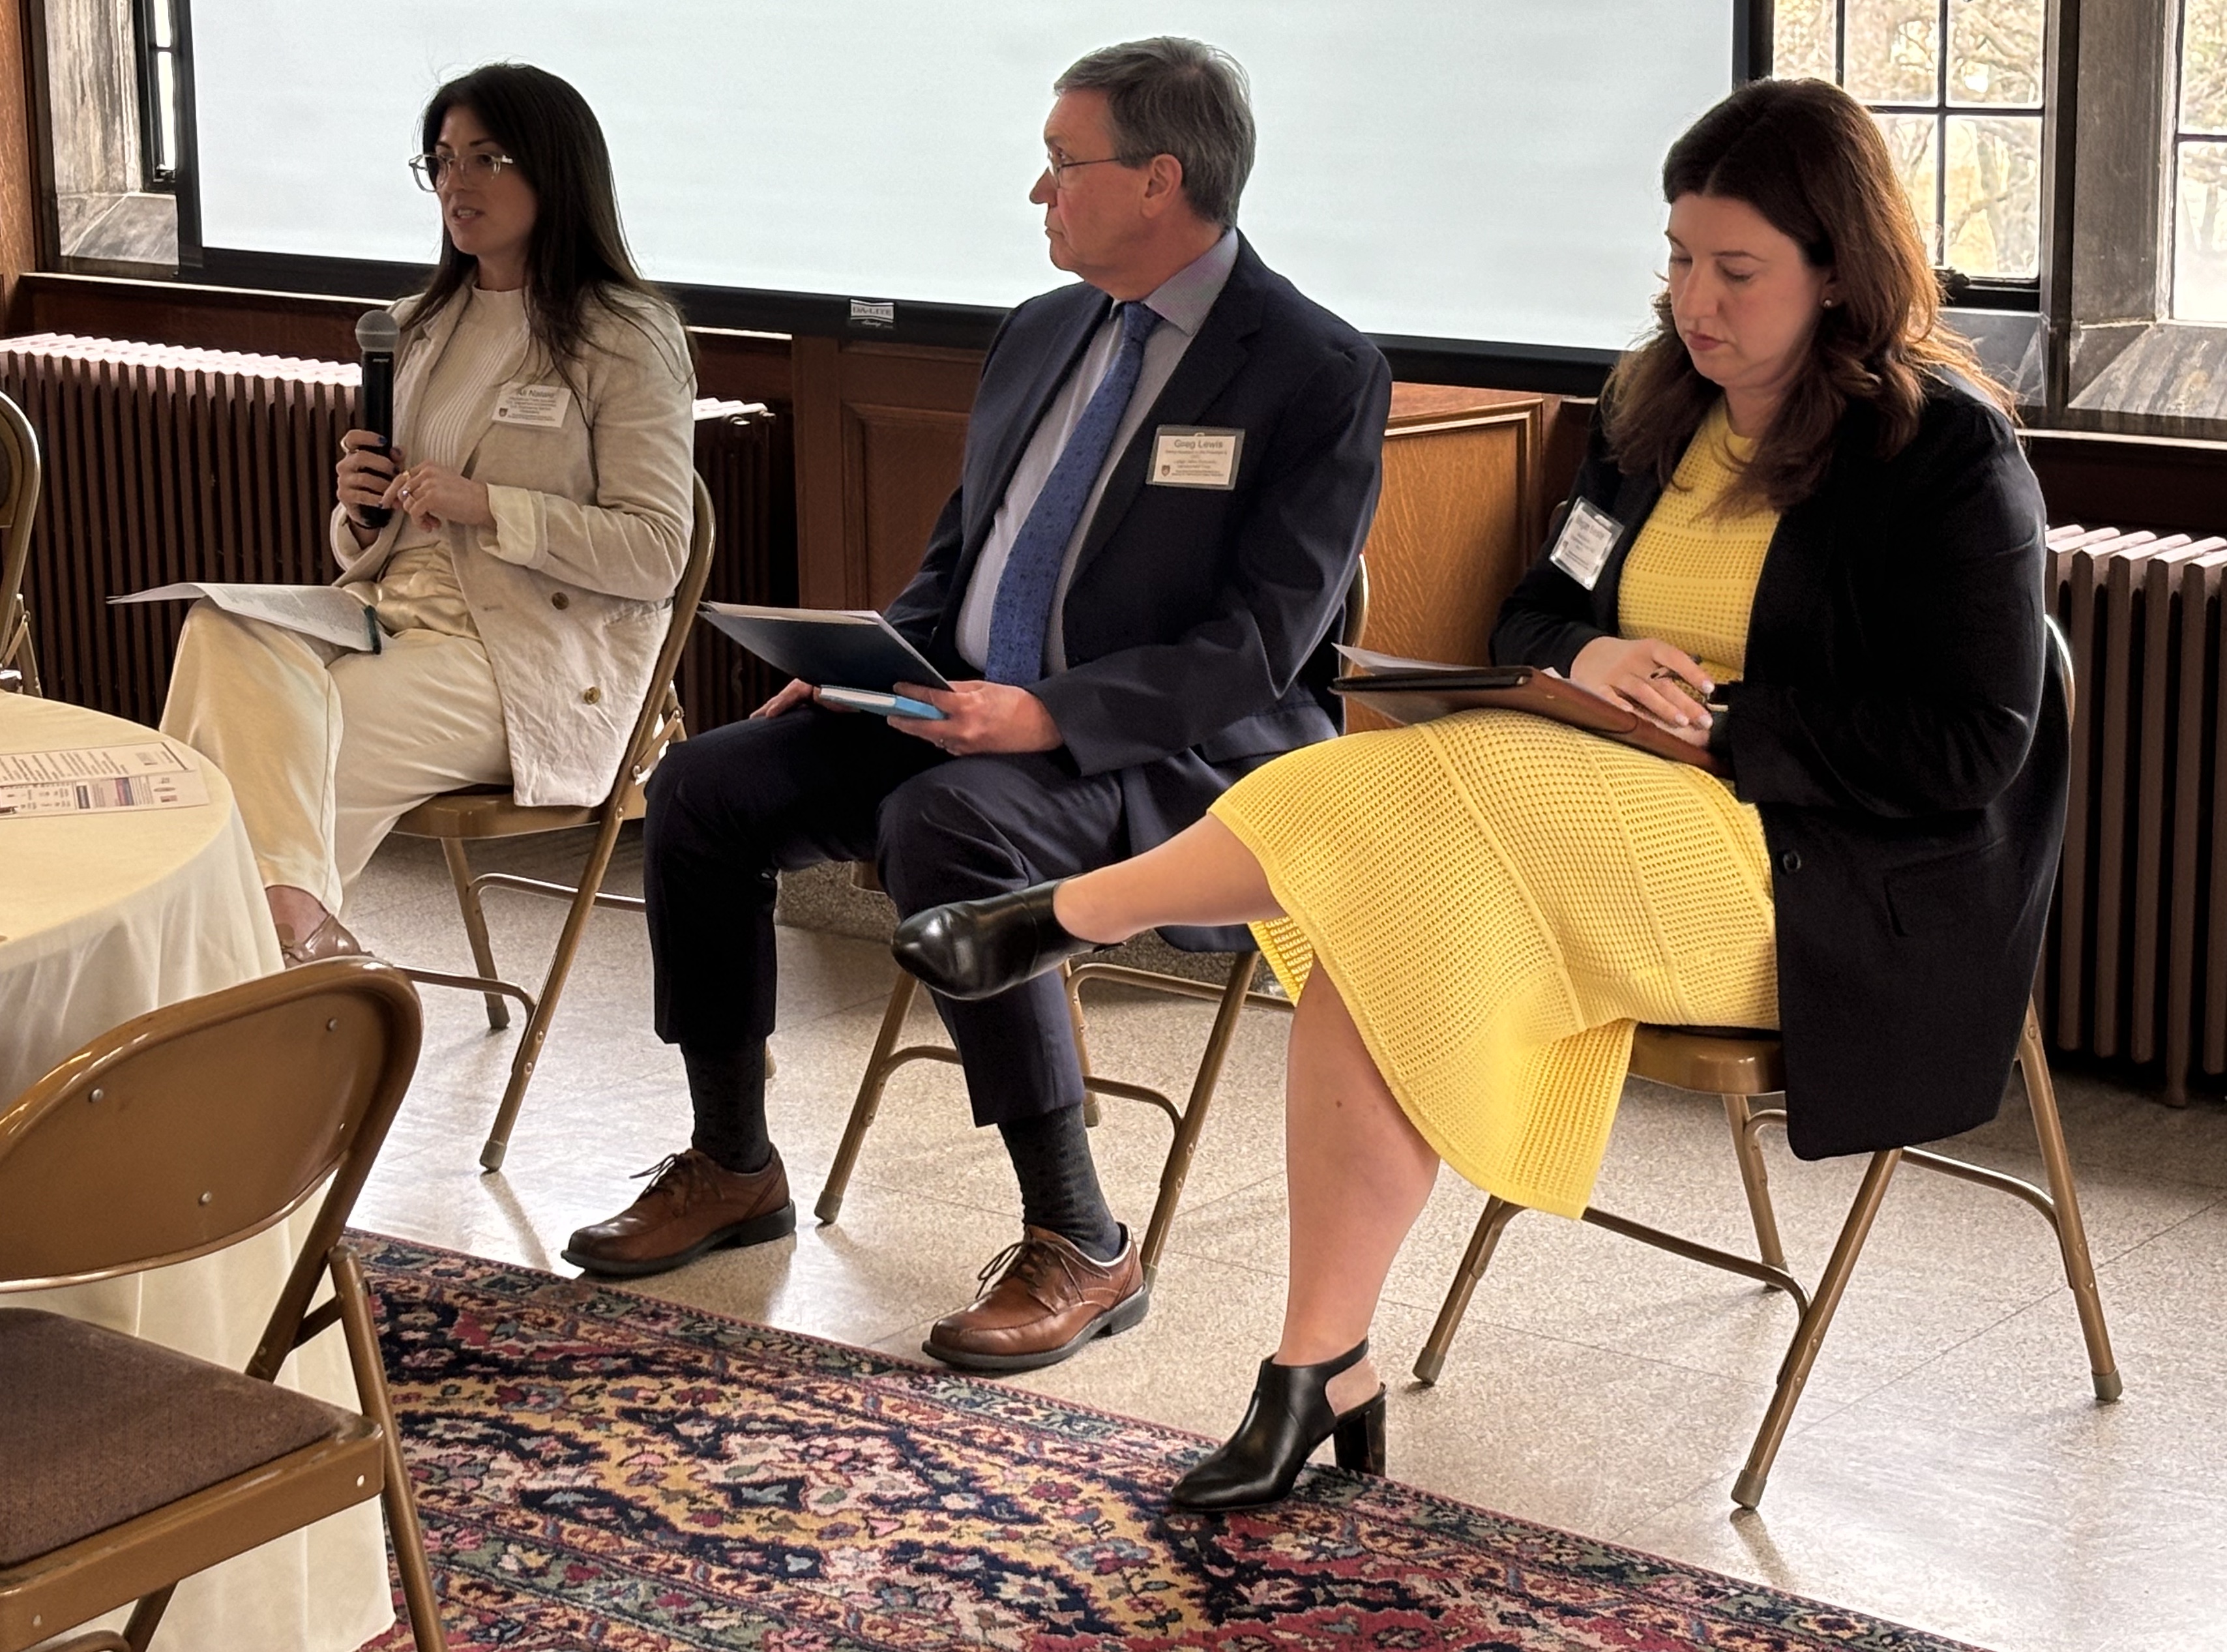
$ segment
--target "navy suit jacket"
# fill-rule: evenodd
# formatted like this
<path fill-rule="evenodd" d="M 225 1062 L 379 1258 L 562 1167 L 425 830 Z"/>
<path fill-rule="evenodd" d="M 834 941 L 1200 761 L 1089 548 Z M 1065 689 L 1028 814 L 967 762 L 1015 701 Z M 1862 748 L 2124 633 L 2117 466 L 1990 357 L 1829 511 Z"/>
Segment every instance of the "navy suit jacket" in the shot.
<path fill-rule="evenodd" d="M 1194 822 L 1234 780 L 1279 754 L 1337 733 L 1343 717 L 1328 685 L 1337 671 L 1330 641 L 1378 495 L 1391 374 L 1375 346 L 1267 269 L 1243 239 L 1222 294 L 1110 475 L 1075 564 L 1061 617 L 1067 668 L 1030 686 L 1051 712 L 1079 775 L 1119 774 L 1131 854 L 1149 848 Z M 1080 284 L 1028 301 L 1010 314 L 991 346 L 970 419 L 961 480 L 933 529 L 920 571 L 886 611 L 891 623 L 948 676 L 976 677 L 955 648 L 960 606 L 1011 479 L 1039 418 L 1109 311 L 1110 298 Z M 1151 485 L 1145 478 L 1156 430 L 1164 425 L 1235 428 L 1244 431 L 1235 486 L 1228 490 Z"/>

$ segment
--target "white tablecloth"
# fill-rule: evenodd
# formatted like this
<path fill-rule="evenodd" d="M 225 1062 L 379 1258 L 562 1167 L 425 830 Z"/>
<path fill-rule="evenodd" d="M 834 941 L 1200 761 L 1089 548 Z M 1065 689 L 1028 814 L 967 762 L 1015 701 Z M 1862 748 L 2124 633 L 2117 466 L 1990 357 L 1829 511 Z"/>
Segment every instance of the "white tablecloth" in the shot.
<path fill-rule="evenodd" d="M 207 807 L 0 820 L 0 1100 L 4 1100 L 99 1032 L 150 1010 L 275 971 L 281 962 L 256 867 L 228 783 L 213 764 L 199 762 L 211 798 Z M 379 1504 L 370 1502 L 188 1580 L 179 1587 L 155 1644 L 164 1652 L 240 1652 L 243 1648 L 350 1652 L 393 1622 Z M 251 1355 L 316 1206 L 244 1244 L 176 1267 L 69 1290 L 0 1296 L 0 1304 L 60 1310 L 239 1369 Z M 160 737 L 144 727 L 82 708 L 0 692 L 0 753 L 134 743 Z M 340 1332 L 332 1330 L 289 1361 L 281 1381 L 352 1410 L 359 1405 Z"/>

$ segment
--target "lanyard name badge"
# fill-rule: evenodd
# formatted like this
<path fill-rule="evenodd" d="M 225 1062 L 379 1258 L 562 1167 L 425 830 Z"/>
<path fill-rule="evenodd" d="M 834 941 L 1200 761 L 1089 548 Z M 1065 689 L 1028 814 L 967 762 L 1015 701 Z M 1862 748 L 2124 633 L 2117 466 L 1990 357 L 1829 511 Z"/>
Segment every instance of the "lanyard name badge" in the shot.
<path fill-rule="evenodd" d="M 1614 518 L 1582 498 L 1574 501 L 1550 552 L 1551 562 L 1589 591 L 1594 588 L 1608 558 L 1623 533 L 1622 525 Z"/>

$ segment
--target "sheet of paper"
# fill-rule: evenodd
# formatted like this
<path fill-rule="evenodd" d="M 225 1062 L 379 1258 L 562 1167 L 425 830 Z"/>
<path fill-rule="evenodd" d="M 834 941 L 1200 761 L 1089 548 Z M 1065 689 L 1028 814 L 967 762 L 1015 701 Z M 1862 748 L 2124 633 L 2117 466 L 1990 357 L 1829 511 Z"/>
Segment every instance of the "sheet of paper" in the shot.
<path fill-rule="evenodd" d="M 198 769 L 166 742 L 0 754 L 0 818 L 204 806 L 209 801 L 206 784 Z"/>
<path fill-rule="evenodd" d="M 1398 656 L 1369 649 L 1335 644 L 1336 651 L 1349 665 L 1366 673 L 1427 671 L 1457 671 L 1471 670 L 1477 667 Z"/>
<path fill-rule="evenodd" d="M 1477 667 L 1427 660 L 1394 655 L 1342 644 L 1333 644 L 1336 650 L 1347 664 L 1365 673 L 1423 671 L 1465 672 L 1478 670 Z M 1560 679 L 1563 674 L 1552 667 L 1541 667 L 1541 674 Z"/>
<path fill-rule="evenodd" d="M 183 582 L 108 599 L 113 605 L 206 597 L 227 612 L 270 622 L 353 651 L 380 651 L 380 632 L 370 609 L 343 587 Z"/>

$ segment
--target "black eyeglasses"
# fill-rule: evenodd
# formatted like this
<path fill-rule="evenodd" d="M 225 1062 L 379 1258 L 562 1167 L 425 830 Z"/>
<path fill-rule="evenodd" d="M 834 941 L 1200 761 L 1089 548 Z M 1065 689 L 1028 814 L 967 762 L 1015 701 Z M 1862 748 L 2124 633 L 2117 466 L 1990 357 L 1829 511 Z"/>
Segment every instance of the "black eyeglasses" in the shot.
<path fill-rule="evenodd" d="M 428 192 L 437 192 L 453 168 L 461 169 L 461 177 L 469 182 L 490 182 L 501 175 L 504 169 L 518 164 L 513 157 L 502 153 L 475 152 L 461 156 L 423 154 L 411 157 L 408 164 L 420 188 Z"/>

